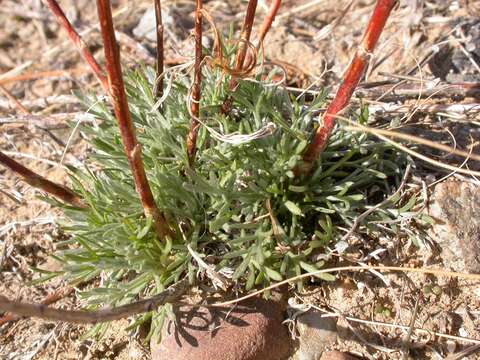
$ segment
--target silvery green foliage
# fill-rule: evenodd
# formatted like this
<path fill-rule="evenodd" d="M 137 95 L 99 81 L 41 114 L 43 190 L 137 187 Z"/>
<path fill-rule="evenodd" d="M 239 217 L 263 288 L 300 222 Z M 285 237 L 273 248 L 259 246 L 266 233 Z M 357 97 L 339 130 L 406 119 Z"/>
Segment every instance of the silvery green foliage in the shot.
<path fill-rule="evenodd" d="M 80 294 L 92 308 L 102 305 L 117 306 L 154 294 L 182 278 L 187 277 L 193 282 L 197 280 L 200 268 L 187 248 L 189 246 L 217 271 L 224 273 L 246 290 L 320 268 L 325 264 L 313 255 L 326 253 L 344 233 L 339 228 L 348 229 L 359 214 L 387 197 L 401 178 L 406 164 L 406 157 L 387 144 L 376 141 L 365 134 L 349 133 L 338 127 L 310 176 L 296 179 L 294 172 L 314 126 L 315 112 L 326 100 L 323 93 L 305 106 L 302 100 L 297 101 L 284 89 L 259 82 L 241 81 L 233 96 L 231 117 L 221 115 L 219 109 L 228 93 L 228 78 L 219 70 L 205 66 L 203 72 L 201 108 L 201 120 L 220 134 L 252 134 L 272 121 L 276 129 L 271 135 L 236 145 L 216 140 L 203 126 L 199 133 L 197 158 L 194 168 L 189 168 L 184 141 L 191 122 L 187 107 L 189 78 L 177 76 L 160 111 L 153 110 L 156 101 L 152 93 L 154 74 L 153 69 L 142 69 L 126 75 L 127 92 L 131 113 L 143 151 L 144 164 L 157 204 L 176 228 L 176 236 L 166 241 L 157 239 L 151 225 L 151 219 L 145 218 L 133 182 L 114 117 L 106 102 L 93 96 L 84 99 L 89 112 L 98 120 L 98 126 L 86 126 L 81 129 L 90 138 L 93 150 L 84 169 L 71 169 L 75 188 L 85 197 L 89 210 L 64 209 L 67 221 L 63 228 L 72 237 L 66 242 L 72 245 L 56 255 L 64 264 L 64 275 L 69 281 L 80 282 L 100 278 L 99 286 Z M 371 220 L 389 219 L 395 213 L 388 209 L 380 209 L 369 217 L 360 229 L 362 236 L 375 237 L 379 230 Z M 142 316 L 137 323 L 153 316 L 154 325 L 159 325 L 166 313 L 164 309 L 156 313 Z M 364 122 L 367 115 L 364 110 L 359 119 Z M 323 275 L 322 279 L 331 280 L 332 275 Z M 95 331 L 104 329 L 102 324 Z"/>

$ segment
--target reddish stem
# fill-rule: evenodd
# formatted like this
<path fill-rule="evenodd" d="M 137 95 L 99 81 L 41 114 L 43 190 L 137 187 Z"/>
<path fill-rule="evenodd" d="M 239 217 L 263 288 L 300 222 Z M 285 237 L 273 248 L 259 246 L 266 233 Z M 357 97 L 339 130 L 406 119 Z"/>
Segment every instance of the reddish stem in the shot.
<path fill-rule="evenodd" d="M 235 67 L 233 68 L 237 71 L 242 71 L 247 52 L 248 44 L 250 40 L 257 4 L 257 0 L 250 0 L 247 6 L 247 10 L 240 36 L 240 41 L 238 49 L 236 55 Z"/>
<path fill-rule="evenodd" d="M 14 172 L 23 178 L 23 180 L 33 187 L 37 188 L 48 193 L 77 208 L 86 208 L 86 205 L 79 196 L 70 189 L 64 186 L 55 183 L 32 171 L 0 151 L 0 163 L 7 167 Z"/>
<path fill-rule="evenodd" d="M 196 153 L 196 143 L 199 125 L 198 120 L 199 117 L 201 89 L 201 67 L 203 58 L 202 51 L 202 0 L 196 0 L 195 23 L 195 52 L 194 75 L 194 79 L 192 88 L 191 111 L 192 116 L 190 129 L 187 138 L 187 153 L 190 166 L 192 166 L 194 162 Z"/>
<path fill-rule="evenodd" d="M 234 74 L 241 74 L 243 69 L 245 60 L 247 57 L 247 50 L 249 46 L 250 38 L 256 11 L 257 4 L 257 0 L 249 0 L 247 7 L 247 11 L 245 17 L 240 36 L 240 41 L 239 46 L 237 50 L 235 62 L 234 67 Z M 221 113 L 225 114 L 229 113 L 232 105 L 232 99 L 229 95 L 224 101 L 221 107 Z M 230 90 L 234 90 L 237 84 L 237 80 L 233 75 L 228 84 Z M 249 57 L 247 62 L 251 62 L 253 60 Z"/>
<path fill-rule="evenodd" d="M 307 148 L 303 157 L 304 163 L 301 169 L 299 169 L 301 173 L 308 173 L 312 168 L 315 161 L 326 146 L 332 131 L 334 127 L 337 114 L 345 108 L 348 104 L 352 95 L 363 75 L 369 59 L 384 28 L 386 22 L 397 0 L 377 0 L 377 2 L 364 35 L 362 42 L 349 66 L 342 82 L 334 98 L 327 108 L 322 120 L 321 126 L 317 129 L 313 139 Z"/>
<path fill-rule="evenodd" d="M 156 204 L 146 175 L 141 156 L 141 145 L 137 142 L 134 126 L 132 122 L 128 106 L 121 69 L 119 48 L 115 37 L 111 9 L 109 0 L 97 0 L 97 7 L 104 47 L 106 65 L 112 105 L 117 120 L 125 151 L 134 179 L 136 190 L 139 195 L 145 214 L 152 217 L 155 230 L 160 239 L 164 239 L 166 236 L 171 235 L 171 231 L 164 216 L 159 210 Z"/>
<path fill-rule="evenodd" d="M 154 0 L 155 11 L 156 23 L 156 31 L 157 55 L 156 83 L 155 88 L 155 96 L 158 98 L 163 95 L 163 77 L 162 75 L 164 71 L 164 39 L 163 37 L 164 31 L 162 19 L 161 4 L 161 0 Z"/>
<path fill-rule="evenodd" d="M 266 35 L 270 29 L 272 24 L 279 9 L 281 4 L 281 0 L 272 0 L 268 13 L 265 17 L 261 27 L 259 31 L 258 38 L 258 42 L 257 49 L 260 48 L 260 47 L 264 40 Z"/>
<path fill-rule="evenodd" d="M 42 0 L 46 6 L 50 7 L 49 8 L 56 18 L 58 22 L 66 31 L 68 36 L 77 48 L 83 58 L 87 63 L 102 86 L 107 93 L 109 88 L 107 79 L 103 73 L 103 72 L 85 43 L 80 36 L 75 30 L 61 8 L 56 0 Z"/>

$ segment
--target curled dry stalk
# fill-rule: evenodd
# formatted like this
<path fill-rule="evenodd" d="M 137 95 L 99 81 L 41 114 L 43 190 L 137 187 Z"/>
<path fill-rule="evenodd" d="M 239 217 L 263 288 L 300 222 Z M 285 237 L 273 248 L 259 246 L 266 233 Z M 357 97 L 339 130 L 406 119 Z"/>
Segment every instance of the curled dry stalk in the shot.
<path fill-rule="evenodd" d="M 257 0 L 249 0 L 243 26 L 241 32 L 240 37 L 240 41 L 239 46 L 237 50 L 234 69 L 237 71 L 241 71 L 243 69 L 245 60 L 247 54 L 248 44 L 250 43 L 250 39 L 257 6 Z M 235 86 L 235 82 L 231 83 L 230 86 L 231 90 Z"/>
<path fill-rule="evenodd" d="M 242 74 L 243 73 L 245 59 L 247 58 L 247 50 L 251 44 L 250 39 L 257 6 L 257 0 L 249 0 L 245 17 L 240 36 L 239 44 L 236 55 L 232 74 Z M 221 109 L 221 113 L 225 114 L 229 113 L 232 105 L 232 100 L 230 96 L 224 100 Z M 235 89 L 237 82 L 236 76 L 235 78 L 233 75 L 229 82 L 229 89 L 231 90 Z M 254 64 L 249 64 L 248 68 L 253 68 Z M 249 62 L 253 62 L 253 59 L 249 58 Z"/>
<path fill-rule="evenodd" d="M 362 41 L 354 57 L 347 70 L 343 80 L 338 89 L 334 98 L 327 108 L 323 116 L 321 125 L 316 131 L 312 140 L 306 150 L 303 156 L 303 163 L 296 173 L 305 174 L 309 173 L 313 166 L 314 162 L 325 148 L 327 144 L 335 124 L 336 115 L 344 109 L 348 104 L 352 95 L 364 73 L 366 67 L 374 49 L 383 30 L 391 11 L 397 2 L 396 0 L 377 0 L 374 10 L 368 24 Z"/>
<path fill-rule="evenodd" d="M 48 7 L 56 18 L 58 22 L 65 30 L 72 43 L 76 46 L 82 57 L 90 67 L 95 76 L 102 86 L 107 93 L 109 89 L 108 81 L 100 67 L 85 43 L 80 36 L 75 30 L 61 8 L 56 0 L 42 0 L 44 4 Z"/>
<path fill-rule="evenodd" d="M 141 145 L 137 142 L 134 126 L 132 122 L 128 106 L 122 74 L 119 49 L 116 41 L 110 4 L 110 0 L 97 0 L 97 7 L 104 47 L 106 65 L 112 105 L 119 128 L 124 148 L 130 167 L 132 171 L 136 190 L 139 195 L 146 216 L 152 217 L 154 227 L 157 234 L 160 239 L 170 236 L 172 232 L 164 216 L 159 210 L 155 202 L 145 171 L 141 155 Z"/>
<path fill-rule="evenodd" d="M 196 153 L 196 143 L 199 126 L 200 125 L 197 119 L 199 118 L 201 87 L 201 70 L 203 57 L 202 52 L 202 0 L 196 0 L 195 23 L 195 51 L 194 74 L 194 79 L 192 87 L 190 109 L 192 115 L 190 129 L 186 139 L 187 147 L 187 155 L 190 166 L 192 166 L 194 162 Z"/>
<path fill-rule="evenodd" d="M 162 75 L 164 71 L 164 31 L 162 19 L 161 4 L 161 0 L 154 0 L 155 13 L 156 23 L 156 43 L 157 47 L 156 70 L 156 79 L 157 79 L 155 87 L 155 97 L 158 98 L 162 97 L 163 93 L 163 77 Z"/>
<path fill-rule="evenodd" d="M 34 187 L 52 195 L 68 204 L 77 208 L 86 208 L 87 206 L 79 196 L 70 189 L 66 187 L 53 182 L 34 172 L 11 158 L 2 152 L 0 152 L 0 163 L 7 167 L 12 171 L 22 177 L 25 182 Z"/>

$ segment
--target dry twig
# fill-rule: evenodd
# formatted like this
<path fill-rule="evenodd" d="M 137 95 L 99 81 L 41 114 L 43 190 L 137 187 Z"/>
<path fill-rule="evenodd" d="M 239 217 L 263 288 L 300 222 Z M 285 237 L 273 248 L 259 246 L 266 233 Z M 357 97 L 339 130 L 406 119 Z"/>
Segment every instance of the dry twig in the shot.
<path fill-rule="evenodd" d="M 330 317 L 338 317 L 343 319 L 347 321 L 355 322 L 360 324 L 390 328 L 403 330 L 408 331 L 411 327 L 409 326 L 384 322 L 380 321 L 368 320 L 358 318 L 351 316 L 347 316 L 341 313 L 337 312 L 330 312 L 323 309 L 313 304 L 305 303 L 306 306 L 313 308 L 321 312 Z M 480 340 L 464 337 L 446 334 L 429 330 L 424 328 L 414 327 L 413 330 L 414 333 L 420 332 L 435 336 L 440 338 L 453 340 L 480 345 Z M 443 360 L 455 360 L 462 359 L 452 355 L 452 357 L 448 357 Z M 476 351 L 479 348 L 476 346 L 472 346 L 472 351 Z"/>
<path fill-rule="evenodd" d="M 84 60 L 85 60 L 104 89 L 107 93 L 109 88 L 107 79 L 103 73 L 103 72 L 90 51 L 87 46 L 73 27 L 56 0 L 42 0 L 46 6 L 48 6 L 51 11 L 54 15 L 59 23 L 65 30 L 72 43 L 76 46 Z"/>
<path fill-rule="evenodd" d="M 140 301 L 110 309 L 108 308 L 95 311 L 82 311 L 55 309 L 47 307 L 45 304 L 33 304 L 17 302 L 0 295 L 0 310 L 9 312 L 20 316 L 37 317 L 49 320 L 85 324 L 93 324 L 121 319 L 131 316 L 152 311 L 165 304 L 174 302 L 180 298 L 187 290 L 188 282 L 184 280 L 168 288 L 159 294 L 149 299 Z"/>
<path fill-rule="evenodd" d="M 41 302 L 40 304 L 43 305 L 50 305 L 54 303 L 67 296 L 74 291 L 74 287 L 63 287 L 45 297 Z M 15 321 L 21 318 L 21 316 L 12 313 L 8 313 L 1 317 L 0 320 L 0 326 L 1 326 L 9 322 Z"/>
<path fill-rule="evenodd" d="M 467 169 L 463 169 L 459 167 L 451 165 L 432 159 L 409 148 L 393 140 L 388 137 L 383 135 L 376 129 L 357 124 L 354 126 L 347 127 L 347 129 L 354 130 L 358 130 L 373 134 L 380 139 L 409 154 L 430 164 L 440 168 L 448 170 L 467 175 L 480 176 L 480 172 L 472 170 Z M 350 122 L 352 121 L 342 117 L 336 116 L 346 122 Z M 452 149 L 452 152 L 456 152 L 459 150 Z M 428 141 L 424 139 L 421 141 L 425 143 Z M 436 147 L 441 147 L 438 143 Z M 470 157 L 470 153 L 467 158 L 468 160 Z"/>
<path fill-rule="evenodd" d="M 27 114 L 23 115 L 19 115 L 4 117 L 0 117 L 0 125 L 13 124 L 34 125 L 42 129 L 50 130 L 59 129 L 64 129 L 69 127 L 67 121 L 73 119 L 77 119 L 83 122 L 93 122 L 94 118 L 92 115 L 78 112 L 74 113 L 60 113 L 52 114 L 47 117 L 40 115 Z"/>
<path fill-rule="evenodd" d="M 372 89 L 358 89 L 355 94 L 357 97 L 374 99 L 378 101 L 380 97 L 383 102 L 396 102 L 408 99 L 429 98 L 435 98 L 462 99 L 468 97 L 478 97 L 480 94 L 480 84 L 459 84 L 441 84 L 431 88 L 418 87 L 410 88 L 398 88 L 391 90 L 391 94 L 386 94 L 386 90 L 383 86 Z"/>
<path fill-rule="evenodd" d="M 345 130 L 371 133 L 376 135 L 377 134 L 383 135 L 389 137 L 397 138 L 419 144 L 425 145 L 432 148 L 447 152 L 447 155 L 453 154 L 467 158 L 475 160 L 480 161 L 480 154 L 471 153 L 461 150 L 436 142 L 416 136 L 396 131 L 373 128 L 367 127 L 362 125 L 358 125 L 350 121 L 351 126 L 346 126 Z"/>
<path fill-rule="evenodd" d="M 80 197 L 70 189 L 66 187 L 53 182 L 25 167 L 2 152 L 0 150 L 0 163 L 7 167 L 14 172 L 23 178 L 25 182 L 34 187 L 52 195 L 60 199 L 66 203 L 78 208 L 86 208 L 86 205 Z"/>
<path fill-rule="evenodd" d="M 188 280 L 183 280 L 178 283 L 170 287 L 161 293 L 149 299 L 139 301 L 126 305 L 110 309 L 104 309 L 96 311 L 77 311 L 53 309 L 41 304 L 29 304 L 12 301 L 3 296 L 0 296 L 0 311 L 7 311 L 22 316 L 26 316 L 37 317 L 50 320 L 61 321 L 76 323 L 94 323 L 112 321 L 151 311 L 166 303 L 175 303 L 180 304 L 177 300 L 188 290 Z M 439 276 L 455 277 L 479 281 L 480 275 L 476 274 L 462 273 L 433 269 L 415 268 L 388 266 L 345 266 L 342 267 L 322 269 L 317 271 L 298 275 L 271 285 L 265 288 L 236 299 L 212 304 L 201 304 L 181 303 L 183 305 L 193 307 L 224 307 L 235 304 L 286 284 L 320 274 L 350 271 L 366 271 L 370 270 L 393 271 L 412 273 L 431 274 Z"/>
<path fill-rule="evenodd" d="M 29 72 L 14 76 L 9 77 L 5 77 L 0 80 L 0 84 L 3 85 L 10 83 L 15 83 L 19 81 L 24 81 L 33 80 L 41 78 L 59 78 L 76 76 L 80 75 L 85 74 L 85 69 L 81 68 L 73 68 L 75 69 L 56 70 L 33 72 Z"/>

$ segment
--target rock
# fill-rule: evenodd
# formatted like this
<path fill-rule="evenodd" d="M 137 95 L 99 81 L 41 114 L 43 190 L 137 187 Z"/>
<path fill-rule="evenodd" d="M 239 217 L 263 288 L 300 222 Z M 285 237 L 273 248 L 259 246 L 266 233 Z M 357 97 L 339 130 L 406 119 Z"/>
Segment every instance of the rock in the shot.
<path fill-rule="evenodd" d="M 133 35 L 138 39 L 147 39 L 148 41 L 155 42 L 156 40 L 156 26 L 155 11 L 153 7 L 146 10 L 142 16 L 137 26 L 133 30 Z M 162 11 L 162 22 L 165 24 L 163 25 L 170 24 L 173 22 L 170 16 L 167 12 Z"/>
<path fill-rule="evenodd" d="M 189 3 L 184 4 L 172 4 L 167 8 L 162 7 L 162 21 L 164 28 L 168 33 L 179 37 L 179 39 L 185 39 L 188 35 L 188 31 L 194 27 L 194 18 L 191 14 L 195 7 Z M 141 18 L 137 26 L 133 30 L 133 34 L 136 38 L 141 40 L 145 39 L 152 42 L 156 42 L 156 27 L 155 12 L 153 6 L 151 8 L 147 9 Z"/>
<path fill-rule="evenodd" d="M 152 360 L 208 360 L 212 359 L 221 360 L 280 360 L 288 358 L 290 350 L 290 338 L 286 327 L 282 323 L 283 319 L 283 306 L 278 302 L 255 298 L 250 301 L 246 301 L 234 307 L 221 308 L 197 309 L 182 307 L 177 310 L 177 326 L 172 322 L 165 325 L 161 342 L 151 341 Z"/>
<path fill-rule="evenodd" d="M 327 346 L 331 345 L 335 342 L 337 337 L 336 324 L 336 319 L 329 317 L 323 317 L 321 312 L 314 310 L 310 310 L 305 313 L 297 317 L 297 327 L 299 334 L 299 348 L 297 354 L 298 360 L 318 360 Z"/>
<path fill-rule="evenodd" d="M 268 41 L 264 43 L 265 54 L 268 54 L 269 58 L 286 62 L 292 64 L 310 74 L 321 75 L 325 66 L 325 58 L 331 55 L 330 59 L 334 57 L 334 54 L 326 54 L 313 46 L 310 42 L 306 42 L 296 37 L 288 27 L 282 26 L 278 26 L 275 30 L 269 33 Z"/>
<path fill-rule="evenodd" d="M 434 190 L 432 198 L 433 202 L 429 206 L 429 214 L 437 221 L 432 230 L 434 239 L 437 241 L 442 252 L 441 256 L 446 266 L 456 271 L 478 273 L 480 272 L 480 188 L 472 184 L 466 182 L 452 181 L 447 181 L 437 185 Z"/>
<path fill-rule="evenodd" d="M 320 360 L 358 360 L 358 358 L 351 355 L 350 354 L 338 351 L 327 351 L 321 356 Z"/>

